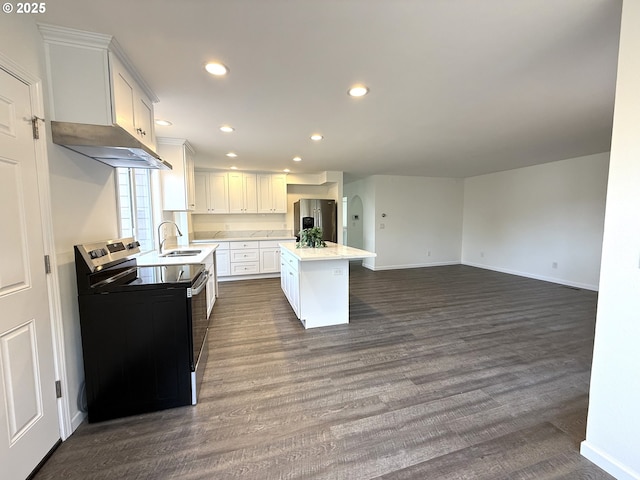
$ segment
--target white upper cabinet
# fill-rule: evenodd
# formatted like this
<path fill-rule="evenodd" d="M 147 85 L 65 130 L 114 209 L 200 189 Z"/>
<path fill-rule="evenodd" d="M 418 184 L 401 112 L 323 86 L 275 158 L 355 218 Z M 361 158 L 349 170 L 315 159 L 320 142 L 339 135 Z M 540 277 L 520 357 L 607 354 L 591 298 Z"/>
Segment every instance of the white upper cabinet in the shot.
<path fill-rule="evenodd" d="M 157 152 L 161 157 L 172 165 L 173 169 L 160 171 L 160 176 L 162 185 L 163 199 L 163 209 L 175 211 L 194 211 L 196 207 L 195 193 L 194 162 L 193 156 L 195 152 L 187 140 L 183 139 L 165 138 L 158 138 L 158 148 Z"/>
<path fill-rule="evenodd" d="M 156 148 L 155 141 L 153 103 L 159 101 L 128 59 L 114 37 L 106 35 L 47 25 L 38 25 L 44 39 L 50 92 L 52 119 L 57 121 L 105 125 L 117 124 L 126 130 L 152 150 Z"/>
<path fill-rule="evenodd" d="M 286 174 L 259 174 L 244 172 L 234 172 L 196 171 L 195 176 L 195 213 L 222 213 L 226 214 L 271 213 L 287 213 L 287 197 Z"/>
<path fill-rule="evenodd" d="M 257 213 L 257 199 L 256 174 L 240 172 L 228 172 L 229 208 L 229 213 Z"/>
<path fill-rule="evenodd" d="M 258 205 L 258 213 L 286 213 L 287 209 L 287 187 L 285 174 L 257 174 L 257 181 Z"/>
<path fill-rule="evenodd" d="M 229 212 L 228 177 L 226 173 L 220 172 L 211 172 L 197 171 L 194 176 L 195 180 L 195 208 L 193 213 L 206 213 L 225 214 Z"/>

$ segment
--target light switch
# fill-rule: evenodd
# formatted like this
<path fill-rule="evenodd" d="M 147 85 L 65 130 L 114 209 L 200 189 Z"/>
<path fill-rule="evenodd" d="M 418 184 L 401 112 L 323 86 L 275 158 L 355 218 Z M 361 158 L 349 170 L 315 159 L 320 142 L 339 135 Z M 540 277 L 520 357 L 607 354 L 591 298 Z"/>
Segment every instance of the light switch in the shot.
<path fill-rule="evenodd" d="M 385 225 L 384 223 L 380 223 L 379 226 L 380 229 L 385 229 Z"/>

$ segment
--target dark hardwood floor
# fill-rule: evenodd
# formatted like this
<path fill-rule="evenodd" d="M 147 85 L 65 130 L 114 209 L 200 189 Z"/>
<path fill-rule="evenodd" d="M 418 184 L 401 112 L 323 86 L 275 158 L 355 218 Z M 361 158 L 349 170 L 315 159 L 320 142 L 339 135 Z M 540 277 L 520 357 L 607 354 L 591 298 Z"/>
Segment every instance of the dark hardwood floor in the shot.
<path fill-rule="evenodd" d="M 593 292 L 464 266 L 452 266 L 377 272 L 351 266 L 351 324 L 305 331 L 291 310 L 276 279 L 221 283 L 209 341 L 211 350 L 199 405 L 95 424 L 83 424 L 50 458 L 35 479 L 349 479 L 613 479 L 579 454 L 579 442 L 584 440 L 597 294 Z"/>

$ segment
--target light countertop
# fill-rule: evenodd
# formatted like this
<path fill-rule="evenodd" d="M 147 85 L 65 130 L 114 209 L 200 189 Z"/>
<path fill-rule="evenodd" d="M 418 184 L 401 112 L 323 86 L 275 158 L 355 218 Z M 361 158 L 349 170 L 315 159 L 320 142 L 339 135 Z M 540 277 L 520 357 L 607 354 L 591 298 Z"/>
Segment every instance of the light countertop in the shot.
<path fill-rule="evenodd" d="M 328 242 L 326 247 L 315 248 L 307 247 L 297 248 L 295 243 L 281 243 L 280 247 L 287 250 L 300 261 L 312 261 L 335 260 L 343 259 L 350 260 L 360 259 L 372 257 L 376 257 L 376 253 L 371 252 L 351 247 L 330 242 Z"/>
<path fill-rule="evenodd" d="M 202 264 L 209 255 L 217 249 L 218 245 L 214 243 L 202 243 L 194 244 L 192 243 L 187 246 L 181 246 L 169 247 L 164 250 L 164 254 L 176 250 L 200 250 L 199 254 L 191 256 L 183 256 L 167 257 L 158 255 L 158 250 L 141 254 L 137 258 L 137 264 L 140 266 L 167 265 L 196 264 Z"/>

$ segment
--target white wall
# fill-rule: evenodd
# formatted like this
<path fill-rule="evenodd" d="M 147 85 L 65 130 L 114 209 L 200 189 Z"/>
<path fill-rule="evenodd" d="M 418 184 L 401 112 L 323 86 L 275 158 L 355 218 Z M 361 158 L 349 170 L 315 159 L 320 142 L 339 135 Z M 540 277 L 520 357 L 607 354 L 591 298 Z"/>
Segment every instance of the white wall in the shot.
<path fill-rule="evenodd" d="M 608 161 L 608 153 L 604 153 L 465 179 L 462 263 L 475 266 L 596 290 L 598 285 Z"/>
<path fill-rule="evenodd" d="M 619 479 L 640 479 L 640 236 L 640 55 L 640 1 L 624 1 L 623 7 L 614 119 L 605 222 L 600 282 L 586 439 L 582 444 L 581 453 Z"/>
<path fill-rule="evenodd" d="M 33 15 L 0 15 L 0 51 L 37 77 L 42 79 L 46 124 L 51 197 L 56 254 L 56 263 L 60 285 L 62 319 L 68 381 L 63 387 L 68 393 L 73 426 L 77 427 L 83 418 L 76 401 L 83 376 L 73 250 L 73 245 L 86 241 L 112 237 L 117 234 L 117 221 L 115 203 L 115 186 L 113 178 L 113 169 L 51 143 L 49 127 L 50 114 L 43 43 Z"/>
<path fill-rule="evenodd" d="M 375 176 L 345 185 L 345 192 L 350 202 L 356 194 L 363 200 L 363 223 L 364 249 L 377 252 L 377 258 L 364 261 L 365 266 L 377 270 L 417 267 L 460 263 L 462 229 L 463 195 L 463 183 L 461 179 L 421 177 L 390 176 Z"/>

